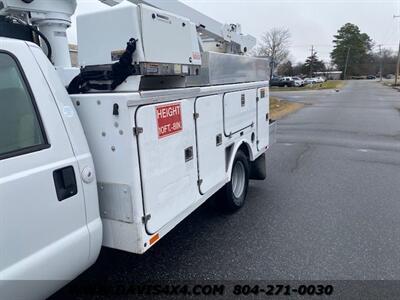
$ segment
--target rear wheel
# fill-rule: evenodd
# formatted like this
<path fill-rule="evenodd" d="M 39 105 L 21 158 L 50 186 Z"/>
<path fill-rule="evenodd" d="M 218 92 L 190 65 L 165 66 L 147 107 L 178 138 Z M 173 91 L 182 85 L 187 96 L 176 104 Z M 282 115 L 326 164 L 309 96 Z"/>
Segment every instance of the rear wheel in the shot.
<path fill-rule="evenodd" d="M 249 162 L 247 157 L 240 149 L 237 153 L 233 164 L 231 176 L 231 181 L 225 185 L 217 195 L 219 206 L 224 210 L 230 212 L 234 212 L 240 209 L 244 205 L 247 193 L 249 181 Z"/>

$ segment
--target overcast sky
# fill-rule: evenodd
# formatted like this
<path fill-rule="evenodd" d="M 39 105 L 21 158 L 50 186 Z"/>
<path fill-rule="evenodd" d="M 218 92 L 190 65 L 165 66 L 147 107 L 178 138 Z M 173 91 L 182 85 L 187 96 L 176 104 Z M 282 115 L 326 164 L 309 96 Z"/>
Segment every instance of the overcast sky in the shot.
<path fill-rule="evenodd" d="M 340 26 L 348 22 L 358 25 L 362 31 L 370 35 L 376 45 L 381 44 L 386 48 L 397 49 L 400 37 L 400 18 L 394 19 L 393 15 L 400 15 L 400 0 L 284 0 L 181 0 L 185 3 L 215 19 L 223 23 L 240 23 L 244 33 L 251 34 L 258 38 L 266 31 L 274 27 L 285 27 L 289 29 L 291 34 L 291 59 L 296 62 L 303 61 L 310 53 L 312 44 L 320 57 L 328 62 L 332 46 L 333 36 Z M 96 0 L 78 0 L 77 14 L 107 8 L 107 6 Z M 74 24 L 69 30 L 68 35 L 71 42 L 76 44 L 76 28 Z"/>

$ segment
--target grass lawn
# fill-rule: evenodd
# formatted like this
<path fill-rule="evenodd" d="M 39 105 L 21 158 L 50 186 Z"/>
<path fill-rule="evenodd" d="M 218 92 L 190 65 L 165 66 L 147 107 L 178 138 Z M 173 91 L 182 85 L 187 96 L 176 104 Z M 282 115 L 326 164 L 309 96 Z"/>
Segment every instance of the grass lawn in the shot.
<path fill-rule="evenodd" d="M 272 91 L 295 91 L 312 90 L 333 89 L 338 89 L 342 88 L 345 84 L 345 81 L 341 80 L 330 80 L 323 83 L 311 84 L 308 85 L 303 87 L 270 87 L 271 92 Z"/>
<path fill-rule="evenodd" d="M 395 85 L 395 81 L 394 79 L 386 80 L 388 79 L 384 80 L 383 79 L 382 84 L 383 84 L 387 86 L 394 87 L 396 87 Z M 400 82 L 398 82 L 397 87 L 398 87 L 399 85 L 400 87 Z"/>
<path fill-rule="evenodd" d="M 282 100 L 278 98 L 274 97 L 270 97 L 270 118 L 273 120 L 278 120 L 300 109 L 304 106 L 304 104 Z"/>

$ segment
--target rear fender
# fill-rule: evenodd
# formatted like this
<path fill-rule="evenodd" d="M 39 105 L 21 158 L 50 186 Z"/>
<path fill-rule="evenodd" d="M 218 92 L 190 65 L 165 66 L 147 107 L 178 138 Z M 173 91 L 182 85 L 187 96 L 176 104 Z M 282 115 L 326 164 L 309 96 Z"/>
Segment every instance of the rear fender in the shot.
<path fill-rule="evenodd" d="M 231 180 L 231 176 L 233 164 L 235 158 L 238 151 L 242 150 L 248 158 L 250 162 L 254 161 L 255 158 L 254 158 L 252 150 L 250 144 L 247 140 L 248 139 L 243 139 L 226 148 L 226 157 L 228 178 L 229 182 Z"/>

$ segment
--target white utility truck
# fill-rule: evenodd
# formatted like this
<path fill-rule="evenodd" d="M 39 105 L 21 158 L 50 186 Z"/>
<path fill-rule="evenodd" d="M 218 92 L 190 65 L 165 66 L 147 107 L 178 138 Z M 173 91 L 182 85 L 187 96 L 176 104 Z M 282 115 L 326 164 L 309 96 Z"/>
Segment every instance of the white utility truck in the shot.
<path fill-rule="evenodd" d="M 80 69 L 71 67 L 66 32 L 76 8 L 76 0 L 0 0 L 0 299 L 44 298 L 77 276 L 96 261 L 102 245 L 138 254 L 144 253 L 194 210 L 216 193 L 218 203 L 233 212 L 244 205 L 249 179 L 266 179 L 265 153 L 272 142 L 273 125 L 269 119 L 268 63 L 264 60 L 244 55 L 255 43 L 255 39 L 241 33 L 240 25 L 223 25 L 177 1 L 147 0 L 102 0 L 111 7 L 77 17 L 77 25 Z"/>

